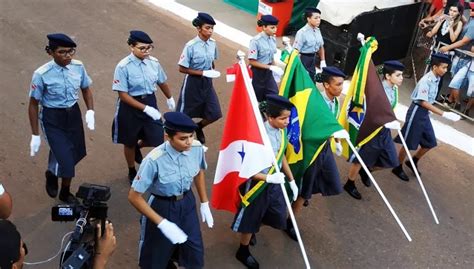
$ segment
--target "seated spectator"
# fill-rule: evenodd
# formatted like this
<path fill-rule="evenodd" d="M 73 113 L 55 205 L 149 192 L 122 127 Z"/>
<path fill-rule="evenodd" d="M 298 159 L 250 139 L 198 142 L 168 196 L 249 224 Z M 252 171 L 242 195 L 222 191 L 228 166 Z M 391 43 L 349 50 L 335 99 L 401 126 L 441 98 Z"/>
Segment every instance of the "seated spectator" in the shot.
<path fill-rule="evenodd" d="M 443 16 L 435 25 L 432 30 L 427 33 L 427 37 L 432 38 L 430 37 L 436 36 L 436 42 L 439 43 L 441 42 L 447 44 L 451 44 L 456 41 L 458 37 L 461 32 L 463 24 L 461 20 L 464 9 L 462 5 L 456 4 L 457 5 L 450 6 L 448 15 Z"/>

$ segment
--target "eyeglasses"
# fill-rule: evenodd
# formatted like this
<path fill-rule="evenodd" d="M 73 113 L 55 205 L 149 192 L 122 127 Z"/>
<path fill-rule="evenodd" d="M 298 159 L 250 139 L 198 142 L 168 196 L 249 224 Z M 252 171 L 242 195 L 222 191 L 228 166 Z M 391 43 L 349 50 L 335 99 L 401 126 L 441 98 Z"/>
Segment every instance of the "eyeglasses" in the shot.
<path fill-rule="evenodd" d="M 135 46 L 135 48 L 136 48 L 142 52 L 144 53 L 147 52 L 151 51 L 155 48 L 154 47 L 153 45 L 149 45 L 147 46 L 141 46 L 139 47 Z"/>
<path fill-rule="evenodd" d="M 63 50 L 58 50 L 54 52 L 62 56 L 66 56 L 68 53 L 71 57 L 72 56 L 76 53 L 76 49 L 72 48 L 73 49 Z"/>

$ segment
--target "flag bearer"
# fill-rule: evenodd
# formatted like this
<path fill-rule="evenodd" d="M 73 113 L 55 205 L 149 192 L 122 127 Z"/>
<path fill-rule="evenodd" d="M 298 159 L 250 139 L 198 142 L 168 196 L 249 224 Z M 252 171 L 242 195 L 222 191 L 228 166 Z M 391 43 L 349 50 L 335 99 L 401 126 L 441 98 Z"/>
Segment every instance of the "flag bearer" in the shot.
<path fill-rule="evenodd" d="M 130 189 L 128 198 L 131 204 L 143 215 L 141 221 L 141 232 L 139 248 L 139 267 L 144 268 L 176 268 L 173 256 L 180 267 L 191 268 L 204 268 L 204 251 L 199 221 L 197 215 L 195 198 L 190 185 L 194 182 L 200 201 L 200 210 L 203 222 L 207 222 L 209 228 L 213 228 L 213 219 L 210 209 L 206 192 L 204 171 L 207 166 L 205 159 L 203 147 L 198 141 L 193 141 L 193 133 L 197 127 L 190 117 L 180 112 L 169 112 L 164 114 L 165 122 L 164 126 L 167 141 L 151 151 L 144 159 Z M 148 190 L 151 194 L 147 204 L 142 195 Z"/>

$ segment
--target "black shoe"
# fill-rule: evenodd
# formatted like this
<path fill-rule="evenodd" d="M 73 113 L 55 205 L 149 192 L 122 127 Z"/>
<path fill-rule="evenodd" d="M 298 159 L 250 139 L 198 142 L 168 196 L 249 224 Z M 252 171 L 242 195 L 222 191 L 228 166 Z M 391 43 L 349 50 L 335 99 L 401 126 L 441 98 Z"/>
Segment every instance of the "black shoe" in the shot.
<path fill-rule="evenodd" d="M 196 136 L 196 137 L 200 142 L 201 144 L 205 144 L 206 140 L 205 141 L 205 136 L 201 127 L 199 127 L 195 130 Z"/>
<path fill-rule="evenodd" d="M 58 177 L 51 172 L 52 171 L 47 170 L 45 173 L 46 181 L 46 191 L 48 195 L 52 198 L 55 198 L 58 194 Z"/>
<path fill-rule="evenodd" d="M 410 162 L 409 161 L 405 161 L 405 165 L 407 165 L 407 166 L 413 173 L 415 176 L 415 172 Z M 421 176 L 421 174 L 419 170 L 417 165 L 415 163 L 415 166 L 417 170 L 419 175 Z"/>
<path fill-rule="evenodd" d="M 288 218 L 287 221 L 287 226 L 285 230 L 286 234 L 292 239 L 295 241 L 298 241 L 297 237 L 296 232 L 290 218 Z"/>
<path fill-rule="evenodd" d="M 349 181 L 343 186 L 344 189 L 349 195 L 358 200 L 361 200 L 362 196 L 361 195 L 358 191 L 354 183 L 349 183 Z"/>
<path fill-rule="evenodd" d="M 258 243 L 257 242 L 256 235 L 253 233 L 249 243 L 249 245 L 254 246 Z"/>
<path fill-rule="evenodd" d="M 239 248 L 235 256 L 237 259 L 238 260 L 248 268 L 251 269 L 259 269 L 259 264 L 255 258 L 247 250 L 247 253 L 246 253 Z"/>
<path fill-rule="evenodd" d="M 366 187 L 370 187 L 371 186 L 371 182 L 369 177 L 368 175 L 362 167 L 359 171 L 359 175 L 361 176 L 361 180 L 362 182 Z"/>
<path fill-rule="evenodd" d="M 136 169 L 134 168 L 129 168 L 128 178 L 129 180 L 130 185 L 132 184 L 135 177 L 137 173 Z"/>
<path fill-rule="evenodd" d="M 137 144 L 135 147 L 135 161 L 136 163 L 141 164 L 141 163 L 143 159 L 142 153 L 141 153 L 139 145 Z"/>
<path fill-rule="evenodd" d="M 59 195 L 59 200 L 68 204 L 77 204 L 79 203 L 77 199 L 73 194 L 68 191 L 69 192 L 61 192 Z"/>
<path fill-rule="evenodd" d="M 309 206 L 309 200 L 305 200 L 303 204 L 304 208 L 305 207 Z"/>
<path fill-rule="evenodd" d="M 403 170 L 402 166 L 401 165 L 392 169 L 392 173 L 396 175 L 399 178 L 404 181 L 409 181 L 409 178 Z"/>

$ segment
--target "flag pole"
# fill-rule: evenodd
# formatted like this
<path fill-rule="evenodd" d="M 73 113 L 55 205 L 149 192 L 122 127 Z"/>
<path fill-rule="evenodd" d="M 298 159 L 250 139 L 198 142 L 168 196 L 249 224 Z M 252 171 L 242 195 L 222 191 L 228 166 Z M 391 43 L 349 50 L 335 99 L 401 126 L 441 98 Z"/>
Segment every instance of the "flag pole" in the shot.
<path fill-rule="evenodd" d="M 416 166 L 415 165 L 410 152 L 406 144 L 406 142 L 402 134 L 400 129 L 398 129 L 398 134 L 407 154 L 407 156 L 409 160 L 417 179 L 420 186 L 428 204 L 436 224 L 439 224 L 439 222 L 430 200 L 425 188 L 418 171 Z"/>
<path fill-rule="evenodd" d="M 245 59 L 245 53 L 239 50 L 237 53 L 237 57 L 239 60 L 239 64 L 242 71 L 247 92 L 251 102 L 254 113 L 256 117 L 257 124 L 262 135 L 263 141 L 265 146 L 268 151 L 272 152 L 272 162 L 276 172 L 280 172 L 280 169 L 278 163 L 271 147 L 269 138 L 267 133 L 263 125 L 263 122 L 260 116 L 260 112 L 258 108 L 258 104 L 249 75 L 247 69 L 244 59 Z M 289 213 L 292 222 L 297 236 L 298 241 L 305 264 L 307 269 L 311 268 L 309 262 L 306 252 L 296 221 L 291 205 L 290 201 L 283 182 L 283 184 L 280 184 L 283 194 Z"/>
<path fill-rule="evenodd" d="M 349 145 L 352 151 L 355 155 L 362 167 L 369 177 L 372 183 L 388 208 L 392 215 L 395 219 L 401 229 L 409 242 L 413 241 L 412 240 L 410 236 L 404 226 L 400 220 L 382 191 L 377 183 L 371 173 L 362 159 L 355 148 L 350 139 L 346 139 L 347 144 Z"/>

